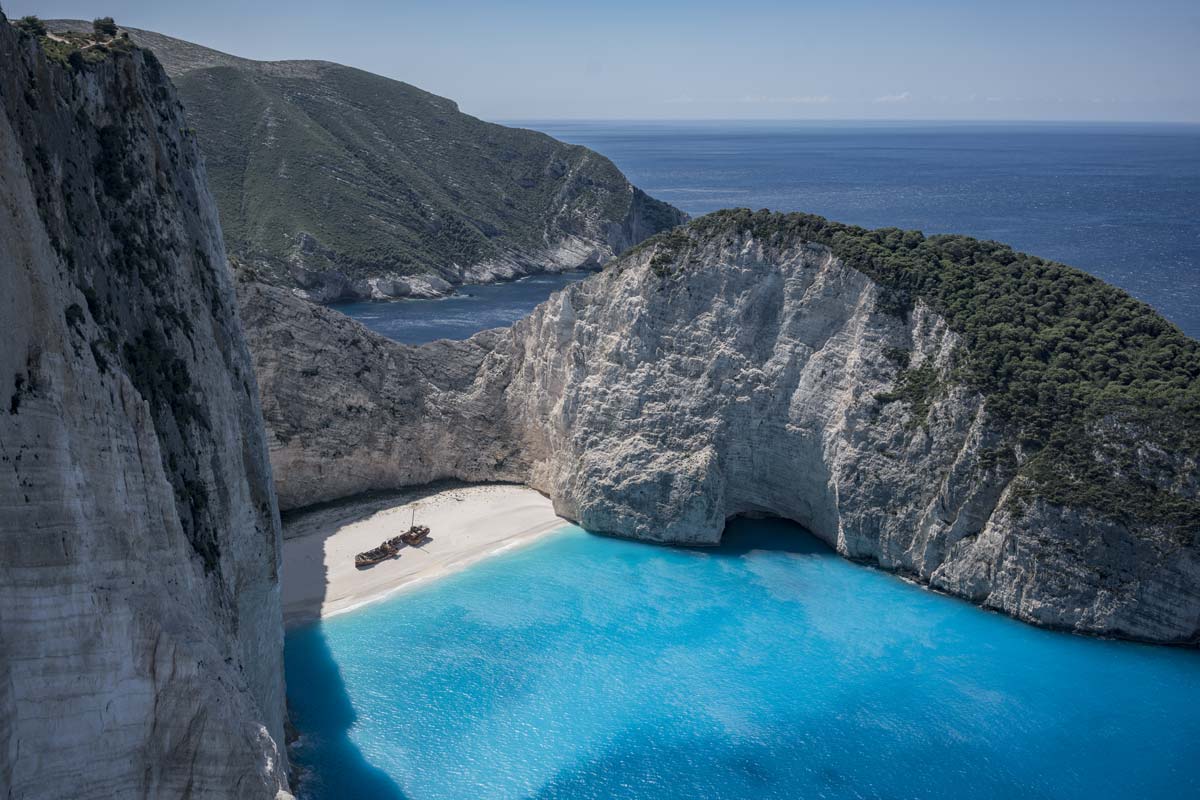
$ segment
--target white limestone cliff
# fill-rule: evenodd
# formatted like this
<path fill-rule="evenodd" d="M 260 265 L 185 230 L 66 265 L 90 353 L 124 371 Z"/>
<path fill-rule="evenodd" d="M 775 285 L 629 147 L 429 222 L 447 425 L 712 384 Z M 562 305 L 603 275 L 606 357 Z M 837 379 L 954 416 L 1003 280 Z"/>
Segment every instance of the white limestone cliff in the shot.
<path fill-rule="evenodd" d="M 33 36 L 19 33 L 0 15 L 0 354 L 3 406 L 0 410 L 0 795 L 6 798 L 287 797 L 279 573 L 279 523 L 253 373 L 239 323 L 215 209 L 199 156 L 169 82 L 153 58 L 139 51 L 113 53 L 69 66 L 46 59 Z"/>
<path fill-rule="evenodd" d="M 1057 628 L 1157 641 L 1196 642 L 1200 637 L 1200 552 L 1164 528 L 1115 522 L 1089 510 L 1016 499 L 1019 459 L 997 458 L 1007 441 L 980 397 L 948 380 L 963 347 L 944 319 L 923 304 L 900 316 L 887 309 L 881 287 L 816 244 L 777 245 L 743 235 L 703 242 L 664 266 L 653 246 L 623 258 L 601 273 L 560 292 L 512 327 L 483 333 L 466 342 L 440 342 L 413 348 L 386 341 L 332 310 L 307 308 L 280 291 L 246 283 L 239 294 L 263 394 L 279 496 L 284 507 L 445 478 L 522 481 L 550 495 L 559 513 L 594 531 L 671 543 L 714 544 L 734 514 L 768 514 L 796 521 L 848 557 L 867 561 L 1030 622 Z M 943 387 L 926 409 L 878 399 L 896 387 L 899 352 L 912 369 L 930 365 Z"/>

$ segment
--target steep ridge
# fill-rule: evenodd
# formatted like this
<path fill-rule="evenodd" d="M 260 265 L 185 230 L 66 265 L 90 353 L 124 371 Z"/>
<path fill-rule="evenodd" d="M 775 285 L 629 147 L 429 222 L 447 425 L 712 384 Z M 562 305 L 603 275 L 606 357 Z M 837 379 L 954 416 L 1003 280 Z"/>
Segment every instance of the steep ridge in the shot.
<path fill-rule="evenodd" d="M 255 380 L 241 330 L 215 209 L 196 145 L 170 82 L 152 55 L 121 42 L 48 58 L 35 36 L 14 29 L 0 13 L 0 324 L 6 339 L 0 350 L 3 407 L 0 411 L 0 688 L 0 796 L 17 798 L 110 797 L 279 797 L 286 796 L 281 620 L 278 582 L 280 529 Z"/>
<path fill-rule="evenodd" d="M 265 282 L 296 289 L 313 301 L 440 295 L 461 283 L 481 283 L 539 272 L 594 267 L 651 235 L 681 223 L 686 215 L 633 187 L 612 162 L 587 148 L 565 144 L 540 133 L 487 123 L 460 112 L 454 102 L 398 81 L 333 63 L 317 61 L 259 62 L 240 58 L 149 31 L 127 29 L 134 42 L 152 49 L 172 76 L 200 141 L 230 254 L 254 268 Z M 58 20 L 48 23 L 55 29 L 90 30 L 91 23 Z"/>
<path fill-rule="evenodd" d="M 768 513 L 797 521 L 848 557 L 868 561 L 1029 622 L 1076 631 L 1166 642 L 1200 642 L 1199 346 L 1139 302 L 1083 273 L 974 240 L 839 226 L 814 217 L 736 211 L 714 214 L 647 243 L 590 279 L 557 294 L 514 327 L 416 348 L 394 344 L 329 311 L 309 307 L 281 291 L 247 282 L 238 288 L 262 389 L 279 496 L 284 507 L 441 478 L 520 480 L 550 495 L 558 512 L 592 530 L 665 542 L 713 545 L 731 515 Z"/>

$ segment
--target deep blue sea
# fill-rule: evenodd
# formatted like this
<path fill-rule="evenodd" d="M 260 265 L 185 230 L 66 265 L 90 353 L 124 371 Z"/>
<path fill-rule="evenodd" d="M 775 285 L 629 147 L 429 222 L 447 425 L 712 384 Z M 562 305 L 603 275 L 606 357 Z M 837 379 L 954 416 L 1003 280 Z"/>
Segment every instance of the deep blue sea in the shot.
<path fill-rule="evenodd" d="M 295 753 L 309 777 L 304 786 L 310 798 L 665 800 L 801 798 L 1130 798 L 1200 797 L 1200 652 L 1082 638 L 1036 629 L 842 559 L 792 524 L 737 520 L 719 550 L 674 549 L 595 536 L 574 528 L 417 590 L 289 634 L 285 661 L 292 720 L 305 737 Z"/>
<path fill-rule="evenodd" d="M 929 233 L 960 233 L 1003 241 L 1021 250 L 1083 268 L 1147 301 L 1192 336 L 1200 338 L 1200 125 L 978 123 L 698 122 L 677 123 L 522 121 L 511 123 L 540 130 L 565 141 L 586 145 L 611 158 L 640 188 L 694 215 L 730 206 L 804 211 L 863 226 L 916 228 Z M 365 321 L 408 343 L 462 333 L 454 308 L 418 301 L 373 308 Z M 505 296 L 490 296 L 477 307 L 496 303 L 500 318 L 513 312 Z"/>
<path fill-rule="evenodd" d="M 513 282 L 465 286 L 455 294 L 444 298 L 385 302 L 358 302 L 337 304 L 332 307 L 354 318 L 376 332 L 404 344 L 419 344 L 441 339 L 465 339 L 482 330 L 510 325 L 528 314 L 555 291 L 590 274 L 586 272 L 568 272 L 559 274 L 534 275 Z"/>

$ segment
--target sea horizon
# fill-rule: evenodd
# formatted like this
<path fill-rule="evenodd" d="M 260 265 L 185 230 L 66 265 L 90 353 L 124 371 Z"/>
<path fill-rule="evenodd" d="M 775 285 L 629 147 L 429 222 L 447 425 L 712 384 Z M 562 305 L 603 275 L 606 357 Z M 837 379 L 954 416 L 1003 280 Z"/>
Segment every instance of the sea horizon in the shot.
<path fill-rule="evenodd" d="M 680 124 L 731 125 L 807 125 L 905 127 L 938 125 L 970 127 L 975 126 L 987 127 L 1032 126 L 1059 127 L 1171 127 L 1200 128 L 1200 120 L 1118 120 L 963 119 L 916 118 L 912 119 L 876 118 L 722 118 L 584 117 L 539 117 L 480 118 L 492 123 L 513 127 L 524 127 L 531 123 L 601 123 L 663 125 Z"/>

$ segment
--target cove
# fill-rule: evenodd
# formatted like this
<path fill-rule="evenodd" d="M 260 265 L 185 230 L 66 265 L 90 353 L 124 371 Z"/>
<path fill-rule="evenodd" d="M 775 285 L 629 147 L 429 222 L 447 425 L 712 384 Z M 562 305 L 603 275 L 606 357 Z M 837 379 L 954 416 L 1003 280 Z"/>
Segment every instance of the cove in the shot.
<path fill-rule="evenodd" d="M 353 318 L 375 332 L 400 343 L 416 345 L 443 339 L 466 339 L 482 330 L 509 325 L 524 317 L 556 291 L 591 274 L 583 270 L 533 275 L 513 281 L 459 287 L 455 294 L 442 298 L 375 302 L 367 301 L 333 304 L 333 308 Z"/>
<path fill-rule="evenodd" d="M 304 797 L 457 798 L 1078 798 L 1195 796 L 1200 789 L 1200 652 L 1099 640 L 1036 629 L 842 559 L 801 529 L 783 521 L 735 520 L 719 549 L 676 549 L 595 536 L 576 528 L 364 609 L 290 632 L 285 646 L 291 719 L 302 737 L 293 754 L 304 772 Z"/>

